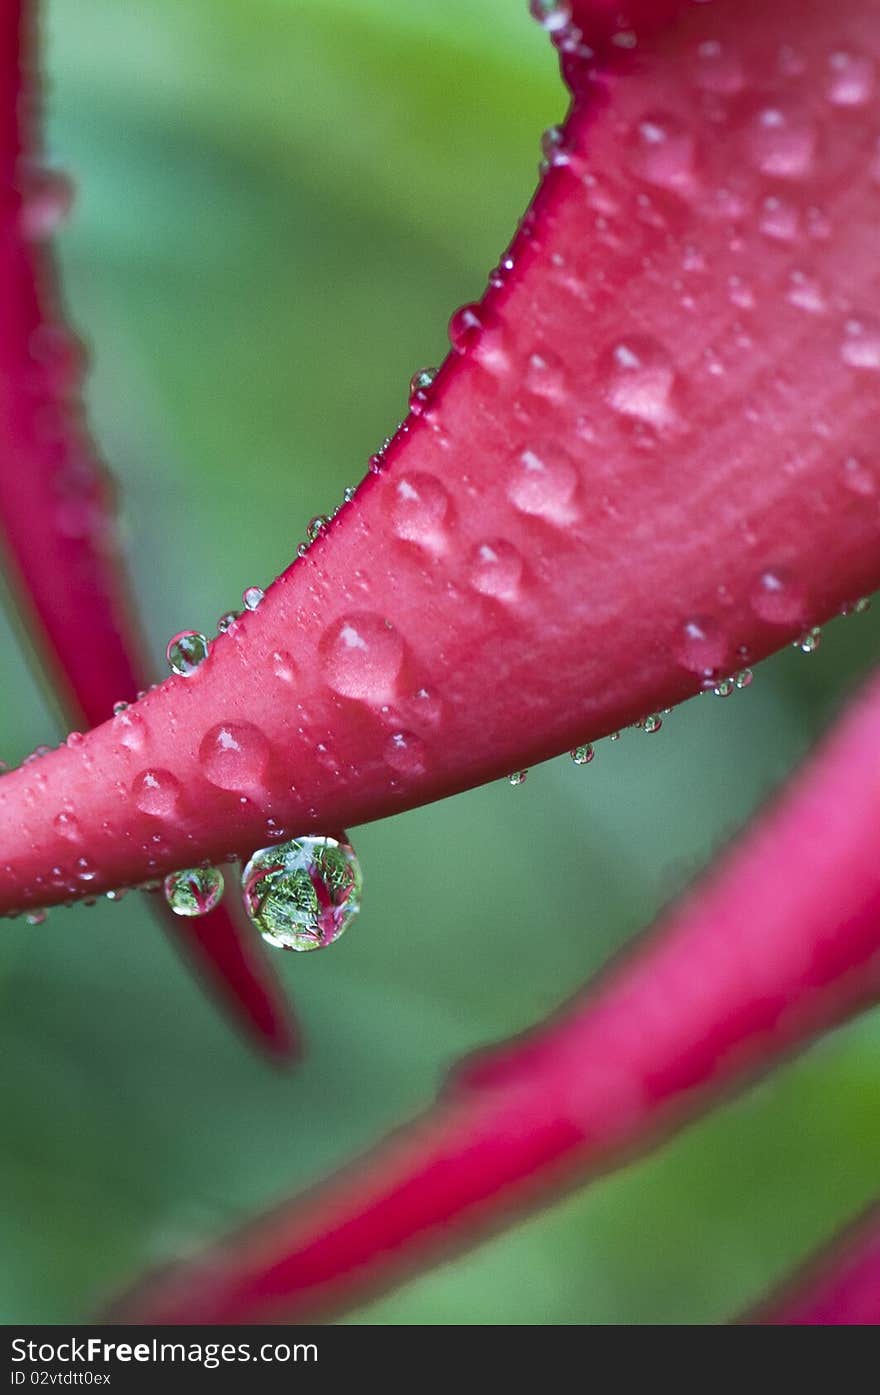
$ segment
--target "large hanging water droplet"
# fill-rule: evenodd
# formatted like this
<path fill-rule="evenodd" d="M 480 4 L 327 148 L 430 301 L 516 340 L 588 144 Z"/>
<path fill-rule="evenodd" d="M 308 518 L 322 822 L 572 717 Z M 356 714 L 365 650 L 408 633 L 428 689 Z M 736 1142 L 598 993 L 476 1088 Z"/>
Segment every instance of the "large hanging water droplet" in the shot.
<path fill-rule="evenodd" d="M 164 880 L 164 894 L 166 900 L 174 914 L 185 917 L 195 917 L 207 914 L 220 903 L 224 890 L 224 876 L 217 867 L 186 869 L 169 874 Z"/>
<path fill-rule="evenodd" d="M 591 763 L 595 754 L 593 746 L 588 742 L 571 750 L 570 755 L 571 760 L 576 765 L 581 766 Z"/>
<path fill-rule="evenodd" d="M 185 677 L 192 676 L 209 654 L 209 646 L 207 638 L 201 632 L 185 631 L 177 634 L 169 642 L 166 649 L 166 658 L 173 673 Z"/>
<path fill-rule="evenodd" d="M 362 876 L 358 859 L 349 843 L 327 836 L 307 836 L 255 852 L 242 872 L 243 902 L 250 918 L 268 943 L 279 948 L 298 951 L 308 951 L 328 946 L 342 935 L 360 908 Z"/>
<path fill-rule="evenodd" d="M 325 631 L 320 644 L 326 681 L 332 689 L 344 696 L 367 701 L 382 701 L 392 697 L 404 657 L 404 646 L 401 637 L 391 624 L 374 613 L 356 613 L 337 620 Z"/>
<path fill-rule="evenodd" d="M 507 776 L 508 783 L 513 787 L 517 787 L 522 785 L 526 782 L 528 775 L 528 769 L 524 769 L 513 772 Z"/>
<path fill-rule="evenodd" d="M 264 592 L 259 586 L 250 586 L 243 591 L 242 598 L 243 603 L 246 609 L 252 611 L 257 609 L 264 598 Z"/>

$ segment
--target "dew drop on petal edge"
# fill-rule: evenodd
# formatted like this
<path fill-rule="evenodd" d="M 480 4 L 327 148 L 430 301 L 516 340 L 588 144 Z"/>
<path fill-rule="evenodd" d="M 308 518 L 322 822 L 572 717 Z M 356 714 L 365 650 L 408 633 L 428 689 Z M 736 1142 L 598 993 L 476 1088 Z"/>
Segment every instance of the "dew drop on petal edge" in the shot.
<path fill-rule="evenodd" d="M 245 608 L 252 611 L 257 609 L 264 597 L 264 592 L 260 587 L 252 586 L 245 589 L 242 596 L 242 600 Z"/>
<path fill-rule="evenodd" d="M 217 622 L 217 629 L 218 633 L 226 633 L 231 627 L 240 617 L 240 612 L 236 610 L 230 610 L 221 615 Z"/>
<path fill-rule="evenodd" d="M 514 787 L 524 784 L 528 775 L 528 770 L 521 770 L 513 772 L 507 776 L 508 783 Z"/>
<path fill-rule="evenodd" d="M 571 21 L 571 7 L 567 0 L 529 0 L 529 11 L 533 18 L 546 30 L 551 33 L 557 32 L 567 26 Z"/>
<path fill-rule="evenodd" d="M 329 836 L 309 835 L 254 852 L 242 873 L 243 900 L 247 914 L 266 942 L 274 947 L 301 952 L 322 948 L 333 943 L 344 933 L 361 907 L 362 875 L 356 854 L 348 842 Z"/>
<path fill-rule="evenodd" d="M 188 677 L 195 673 L 199 666 L 207 657 L 209 650 L 207 638 L 201 632 L 185 631 L 174 636 L 169 642 L 166 649 L 166 657 L 171 671 L 179 676 Z"/>
<path fill-rule="evenodd" d="M 30 926 L 35 926 L 42 925 L 46 921 L 48 913 L 45 909 L 38 909 L 25 914 L 25 923 Z"/>
<path fill-rule="evenodd" d="M 172 911 L 177 915 L 185 917 L 194 917 L 207 914 L 220 903 L 224 890 L 224 879 L 221 871 L 215 867 L 185 869 L 171 873 L 164 880 L 163 886 L 165 898 Z"/>
<path fill-rule="evenodd" d="M 571 759 L 575 765 L 582 766 L 588 764 L 593 760 L 595 753 L 591 744 L 586 743 L 571 750 L 570 755 Z"/>

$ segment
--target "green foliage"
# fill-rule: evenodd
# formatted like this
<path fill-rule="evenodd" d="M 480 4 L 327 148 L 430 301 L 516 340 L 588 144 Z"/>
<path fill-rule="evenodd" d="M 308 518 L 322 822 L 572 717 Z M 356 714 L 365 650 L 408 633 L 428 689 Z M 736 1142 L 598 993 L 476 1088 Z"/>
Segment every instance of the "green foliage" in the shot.
<path fill-rule="evenodd" d="M 62 253 L 72 317 L 95 344 L 92 417 L 123 487 L 135 576 L 157 661 L 170 634 L 185 627 L 208 630 L 247 584 L 266 584 L 291 556 L 310 516 L 332 507 L 403 411 L 411 372 L 442 356 L 448 312 L 479 292 L 533 186 L 540 132 L 564 107 L 549 48 L 519 0 L 389 3 L 365 0 L 153 0 L 149 5 L 53 0 L 48 15 L 51 149 L 81 185 Z M 788 654 L 759 669 L 753 688 L 724 702 L 705 697 L 672 715 L 656 737 L 630 731 L 582 770 L 562 759 L 513 790 L 505 783 L 353 834 L 365 871 L 365 911 L 342 943 L 323 954 L 274 956 L 302 1010 L 312 1050 L 302 1071 L 286 1079 L 254 1061 L 201 998 L 138 899 L 53 914 L 42 928 L 9 923 L 0 938 L 1 1251 L 0 1316 L 4 1322 L 80 1320 L 120 1281 L 322 1175 L 426 1104 L 457 1055 L 537 1021 L 597 969 L 725 841 L 800 755 L 878 646 L 877 614 L 836 623 L 816 657 Z M 874 1105 L 878 1022 L 868 1016 L 662 1151 L 364 1311 L 364 1320 L 387 1322 L 701 1322 L 734 1311 L 873 1194 L 880 1161 L 880 1122 Z M 8 635 L 4 635 L 4 758 L 14 762 L 54 731 Z"/>

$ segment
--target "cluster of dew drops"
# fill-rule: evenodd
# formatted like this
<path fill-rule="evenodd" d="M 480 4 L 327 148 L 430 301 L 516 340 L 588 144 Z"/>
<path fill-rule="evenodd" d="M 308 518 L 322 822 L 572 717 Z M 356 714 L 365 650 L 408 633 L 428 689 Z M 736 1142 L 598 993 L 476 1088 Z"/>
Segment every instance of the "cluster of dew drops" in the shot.
<path fill-rule="evenodd" d="M 309 951 L 332 944 L 342 935 L 360 909 L 363 873 L 347 836 L 309 835 L 255 851 L 240 872 L 242 900 L 249 918 L 268 944 L 288 950 Z M 745 666 L 728 673 L 715 667 L 711 652 L 716 643 L 710 623 L 696 619 L 683 625 L 679 658 L 685 668 L 700 676 L 701 691 L 724 699 L 751 686 L 753 669 Z M 173 913 L 185 917 L 204 916 L 218 906 L 225 892 L 224 873 L 215 866 L 205 865 L 173 872 L 161 882 L 148 882 L 143 889 L 162 892 Z M 50 171 L 34 187 L 25 209 L 33 237 L 49 236 L 68 211 L 73 191 L 66 180 Z M 529 10 L 563 56 L 588 61 L 592 56 L 573 20 L 568 0 L 529 0 Z M 165 653 L 172 673 L 185 678 L 193 676 L 210 654 L 211 644 L 206 634 L 184 630 L 171 638 Z M 466 353 L 483 329 L 479 305 L 465 305 L 451 318 L 449 337 L 455 353 Z M 426 411 L 438 370 L 426 367 L 413 374 L 409 390 L 409 410 L 416 418 Z M 542 139 L 542 172 L 566 159 L 561 129 L 551 126 Z M 301 559 L 328 528 L 338 508 L 331 514 L 312 517 L 296 553 Z M 769 572 L 761 580 L 761 596 L 771 610 L 778 601 L 785 602 L 786 581 Z M 821 642 L 821 627 L 811 626 L 792 643 L 803 654 L 814 654 Z M 670 708 L 640 717 L 632 727 L 650 735 L 659 732 Z M 579 768 L 594 762 L 595 746 L 586 741 L 570 750 L 570 760 Z M 265 597 L 262 588 L 250 585 L 242 595 L 243 612 L 256 610 Z M 368 462 L 371 473 L 381 474 L 393 437 L 389 435 Z M 241 610 L 228 610 L 217 621 L 218 636 L 230 632 L 243 615 Z M 843 608 L 842 614 L 861 614 L 869 609 L 870 598 L 864 597 Z M 520 768 L 506 778 L 512 787 L 524 785 L 530 771 Z M 513 266 L 509 256 L 489 278 L 496 285 Z M 25 916 L 29 924 L 42 924 L 48 912 L 38 908 Z M 635 37 L 623 30 L 614 40 L 623 46 L 635 44 Z M 353 501 L 356 488 L 345 489 L 342 504 Z M 106 892 L 107 899 L 117 901 L 126 893 L 121 890 Z M 26 759 L 33 760 L 50 749 L 42 746 Z M 748 652 L 742 647 L 737 653 L 743 664 L 748 662 Z M 620 741 L 620 730 L 608 735 L 610 742 Z M 128 704 L 118 703 L 113 712 L 122 713 Z"/>

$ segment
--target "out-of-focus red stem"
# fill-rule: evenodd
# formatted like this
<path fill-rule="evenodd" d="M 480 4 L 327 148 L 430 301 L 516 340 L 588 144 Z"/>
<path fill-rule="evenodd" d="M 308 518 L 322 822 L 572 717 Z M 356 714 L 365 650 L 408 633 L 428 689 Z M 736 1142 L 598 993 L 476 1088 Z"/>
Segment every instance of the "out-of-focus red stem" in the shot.
<path fill-rule="evenodd" d="M 875 1205 L 846 1232 L 807 1264 L 803 1270 L 751 1315 L 740 1320 L 748 1325 L 880 1325 L 880 1207 Z"/>
<path fill-rule="evenodd" d="M 880 986 L 880 863 L 876 855 L 876 830 L 880 821 L 880 683 L 877 679 L 787 791 L 709 876 L 644 939 L 609 968 L 590 993 L 536 1033 L 477 1059 L 458 1072 L 435 1109 L 338 1177 L 135 1294 L 120 1310 L 127 1320 L 186 1323 L 250 1323 L 331 1314 L 354 1305 L 551 1198 L 559 1188 L 607 1169 L 705 1110 L 718 1095 L 748 1082 L 816 1034 L 829 1029 L 874 1000 Z"/>
<path fill-rule="evenodd" d="M 0 526 L 19 601 L 70 722 L 92 726 L 107 718 L 115 701 L 134 700 L 138 689 L 148 687 L 144 653 L 125 578 L 114 519 L 111 482 L 99 463 L 82 417 L 79 395 L 82 352 L 59 313 L 59 293 L 48 245 L 35 236 L 35 202 L 51 203 L 52 193 L 39 167 L 40 131 L 31 11 L 24 3 L 7 0 L 0 17 L 0 298 L 4 310 L 0 335 Z M 296 1050 L 296 1034 L 286 1003 L 256 941 L 222 907 L 196 921 L 183 921 L 156 901 L 164 927 L 237 1020 L 272 1056 L 289 1057 Z"/>

